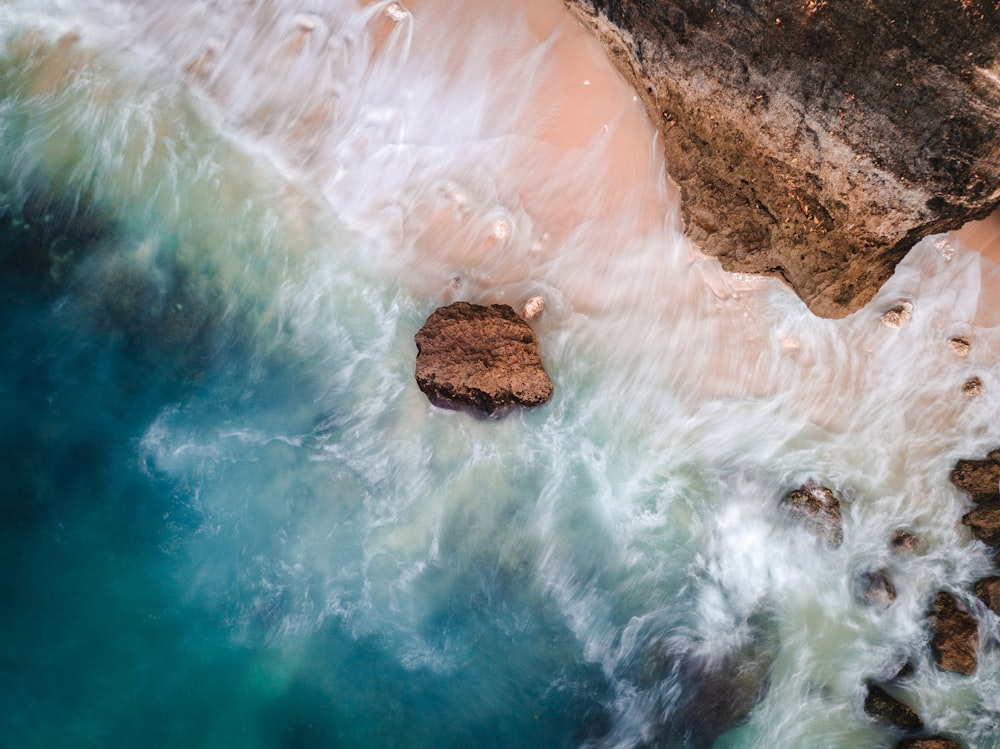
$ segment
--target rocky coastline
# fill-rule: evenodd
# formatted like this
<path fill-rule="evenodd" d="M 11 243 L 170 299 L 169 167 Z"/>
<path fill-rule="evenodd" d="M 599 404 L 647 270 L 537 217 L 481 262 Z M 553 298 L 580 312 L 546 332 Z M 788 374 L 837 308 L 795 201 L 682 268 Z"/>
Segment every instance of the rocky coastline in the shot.
<path fill-rule="evenodd" d="M 680 188 L 686 232 L 703 252 L 717 257 L 725 269 L 782 278 L 819 317 L 841 318 L 867 304 L 910 248 L 924 236 L 953 229 L 992 212 L 1000 201 L 1000 7 L 987 0 L 935 4 L 933 8 L 903 0 L 808 0 L 565 0 L 568 7 L 596 35 L 621 73 L 634 87 L 661 136 L 669 174 Z"/>

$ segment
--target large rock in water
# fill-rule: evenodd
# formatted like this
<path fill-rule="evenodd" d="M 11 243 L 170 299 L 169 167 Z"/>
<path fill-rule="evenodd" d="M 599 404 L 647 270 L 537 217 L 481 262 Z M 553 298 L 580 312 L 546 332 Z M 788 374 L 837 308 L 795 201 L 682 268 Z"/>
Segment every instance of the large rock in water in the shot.
<path fill-rule="evenodd" d="M 681 188 L 686 232 L 705 252 L 718 256 L 725 269 L 781 276 L 820 317 L 842 317 L 864 305 L 892 273 L 896 264 L 920 238 L 986 216 L 1000 200 L 1000 8 L 991 0 L 969 0 L 926 3 L 897 0 L 565 0 L 572 11 L 591 26 L 624 76 L 634 85 L 664 140 L 668 171 Z"/>
<path fill-rule="evenodd" d="M 553 387 L 539 357 L 536 337 L 530 326 L 507 305 L 479 306 L 462 301 L 435 310 L 415 337 L 418 352 L 416 359 L 416 382 L 433 404 L 449 407 L 470 407 L 488 414 L 493 414 L 515 406 L 536 406 L 545 403 L 552 395 Z"/>
<path fill-rule="evenodd" d="M 978 624 L 962 603 L 949 592 L 939 592 L 935 598 L 931 610 L 930 622 L 932 651 L 936 665 L 942 670 L 971 675 L 976 670 L 978 655 Z"/>

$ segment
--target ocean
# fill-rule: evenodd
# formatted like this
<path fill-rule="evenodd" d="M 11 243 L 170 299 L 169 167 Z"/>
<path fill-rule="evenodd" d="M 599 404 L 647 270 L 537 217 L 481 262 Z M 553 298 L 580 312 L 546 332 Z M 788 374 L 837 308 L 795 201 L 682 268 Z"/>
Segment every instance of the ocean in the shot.
<path fill-rule="evenodd" d="M 975 749 L 1000 748 L 1000 622 L 969 594 L 973 581 L 997 571 L 992 553 L 960 524 L 971 504 L 947 479 L 958 458 L 980 458 L 1000 445 L 1000 266 L 962 233 L 925 238 L 868 306 L 842 321 L 817 319 L 778 281 L 727 274 L 683 237 L 677 193 L 642 105 L 558 0 L 414 2 L 180 0 L 4 0 L 0 5 L 0 436 L 4 486 L 0 502 L 0 747 L 277 747 L 890 748 L 900 736 L 864 714 L 865 680 L 888 681 L 908 662 L 914 671 L 896 687 L 929 728 Z M 414 384 L 414 335 L 433 309 L 456 300 L 519 305 L 541 294 L 546 310 L 532 323 L 556 391 L 548 405 L 494 419 L 433 407 Z M 938 671 L 931 660 L 925 614 L 937 590 L 955 591 L 980 618 L 979 668 L 972 677 Z M 843 501 L 844 545 L 829 550 L 780 512 L 781 497 L 810 480 L 830 487 Z M 857 581 L 877 568 L 890 574 L 898 595 L 889 607 L 864 605 Z M 888 539 L 899 528 L 920 536 L 919 553 L 894 553 Z M 913 311 L 901 328 L 884 324 L 884 313 L 903 304 Z M 971 344 L 963 357 L 948 343 L 959 336 Z M 978 396 L 962 390 L 972 376 L 983 383 Z"/>

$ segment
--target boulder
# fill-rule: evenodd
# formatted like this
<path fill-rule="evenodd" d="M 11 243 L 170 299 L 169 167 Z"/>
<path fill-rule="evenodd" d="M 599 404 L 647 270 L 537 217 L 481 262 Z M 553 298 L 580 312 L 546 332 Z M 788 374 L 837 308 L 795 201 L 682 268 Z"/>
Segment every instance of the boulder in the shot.
<path fill-rule="evenodd" d="M 840 318 L 862 307 L 891 275 L 895 266 L 920 238 L 987 216 L 1000 202 L 1000 6 L 990 0 L 925 4 L 904 0 L 635 0 L 565 0 L 572 11 L 592 29 L 626 79 L 632 83 L 663 138 L 668 172 L 681 189 L 685 231 L 705 253 L 717 256 L 726 270 L 766 274 L 785 280 L 817 316 Z"/>
<path fill-rule="evenodd" d="M 782 501 L 781 506 L 785 514 L 795 520 L 810 532 L 823 540 L 829 549 L 839 548 L 843 541 L 843 533 L 840 502 L 830 489 L 814 483 L 808 483 L 797 489 L 789 492 Z"/>
<path fill-rule="evenodd" d="M 962 745 L 952 740 L 942 737 L 930 737 L 919 739 L 906 739 L 899 742 L 894 749 L 965 749 Z"/>
<path fill-rule="evenodd" d="M 991 459 L 981 460 L 972 460 L 964 459 L 958 461 L 950 475 L 950 480 L 956 487 L 969 494 L 974 502 L 979 503 L 986 502 L 993 499 L 1000 499 L 1000 464 Z"/>
<path fill-rule="evenodd" d="M 554 387 L 540 360 L 536 338 L 530 326 L 508 305 L 481 306 L 463 302 L 457 302 L 435 311 L 416 335 L 416 380 L 419 387 L 435 405 L 453 408 L 468 407 L 492 416 L 515 406 L 537 406 L 549 401 Z"/>
<path fill-rule="evenodd" d="M 876 684 L 869 682 L 867 686 L 867 693 L 864 703 L 864 711 L 881 723 L 886 724 L 907 732 L 914 732 L 922 730 L 923 722 L 917 713 L 910 707 L 893 697 L 887 692 Z"/>
<path fill-rule="evenodd" d="M 854 593 L 858 601 L 866 605 L 883 608 L 887 608 L 895 602 L 897 594 L 894 584 L 887 569 L 883 567 L 861 573 L 854 582 Z"/>
<path fill-rule="evenodd" d="M 978 624 L 961 601 L 948 592 L 939 592 L 935 598 L 930 613 L 931 646 L 935 662 L 940 670 L 972 675 L 977 666 L 978 634 Z"/>
<path fill-rule="evenodd" d="M 1000 616 L 1000 576 L 991 576 L 980 580 L 975 584 L 974 589 L 975 595 L 994 613 Z"/>

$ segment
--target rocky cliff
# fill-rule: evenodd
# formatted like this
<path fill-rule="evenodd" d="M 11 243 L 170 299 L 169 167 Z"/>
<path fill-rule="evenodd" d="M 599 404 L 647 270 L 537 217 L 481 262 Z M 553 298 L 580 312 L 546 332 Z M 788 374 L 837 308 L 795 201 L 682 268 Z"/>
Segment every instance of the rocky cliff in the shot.
<path fill-rule="evenodd" d="M 986 215 L 1000 203 L 1000 5 L 990 0 L 941 0 L 919 4 L 908 0 L 566 0 L 569 8 L 594 30 L 625 77 L 633 83 L 663 137 L 668 170 L 681 189 L 686 230 L 704 252 L 717 256 L 728 270 L 775 275 L 785 280 L 817 315 L 841 318 L 864 305 L 892 273 L 896 264 L 920 238 Z"/>

